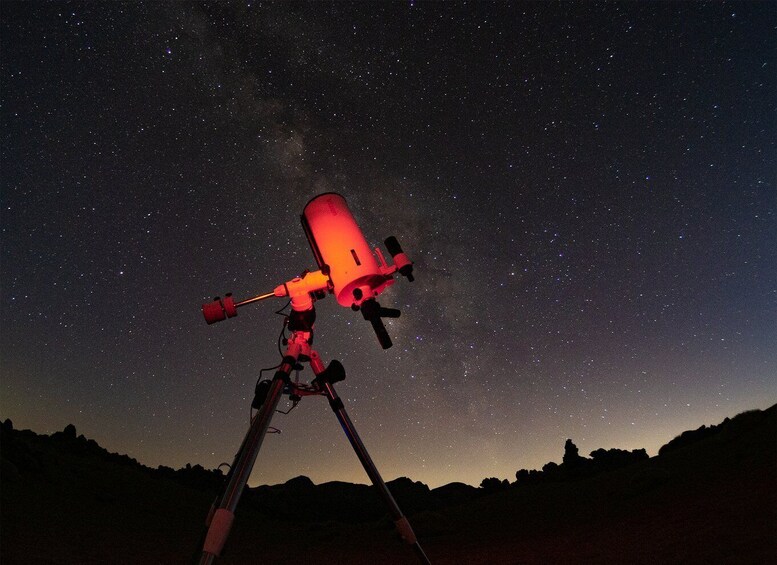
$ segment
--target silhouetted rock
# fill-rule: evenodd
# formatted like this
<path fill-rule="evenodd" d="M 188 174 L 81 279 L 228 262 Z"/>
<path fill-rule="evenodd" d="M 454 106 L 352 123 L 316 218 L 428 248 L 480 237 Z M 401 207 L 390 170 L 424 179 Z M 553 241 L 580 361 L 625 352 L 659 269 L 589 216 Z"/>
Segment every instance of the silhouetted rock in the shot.
<path fill-rule="evenodd" d="M 516 485 L 521 485 L 534 484 L 538 483 L 542 481 L 544 477 L 542 471 L 536 470 L 530 470 L 522 469 L 516 472 Z"/>
<path fill-rule="evenodd" d="M 371 486 L 354 484 L 336 481 L 315 485 L 306 477 L 298 477 L 279 485 L 264 485 L 246 489 L 241 504 L 247 504 L 270 517 L 302 521 L 323 522 L 334 520 L 345 522 L 377 521 L 385 512 L 378 495 Z"/>
<path fill-rule="evenodd" d="M 573 443 L 571 439 L 567 439 L 564 446 L 563 465 L 568 469 L 573 469 L 582 465 L 584 459 L 579 455 L 579 451 L 576 445 Z"/>
<path fill-rule="evenodd" d="M 432 506 L 432 498 L 430 488 L 425 484 L 418 481 L 413 481 L 406 477 L 400 477 L 386 483 L 389 490 L 394 498 L 405 514 L 411 515 L 421 510 L 428 509 Z"/>
<path fill-rule="evenodd" d="M 468 503 L 478 496 L 478 489 L 470 485 L 459 482 L 453 482 L 431 490 L 431 494 L 436 508 L 442 508 L 454 505 Z"/>
<path fill-rule="evenodd" d="M 77 432 L 75 426 L 72 424 L 68 424 L 62 431 L 53 433 L 51 436 L 51 439 L 62 442 L 72 442 L 76 441 L 77 437 Z"/>
<path fill-rule="evenodd" d="M 557 481 L 563 478 L 563 473 L 561 469 L 560 465 L 554 462 L 548 462 L 542 467 L 542 471 L 543 479 L 546 480 Z"/>
<path fill-rule="evenodd" d="M 246 504 L 270 517 L 302 521 L 323 522 L 334 520 L 349 523 L 376 521 L 387 515 L 388 510 L 377 489 L 371 485 L 354 484 L 336 481 L 315 485 L 308 477 L 300 476 L 279 485 L 263 485 L 247 489 L 243 498 Z M 452 501 L 447 499 L 444 490 L 433 495 L 428 486 L 420 482 L 415 482 L 403 476 L 387 483 L 390 492 L 404 513 L 409 516 L 421 511 L 429 510 L 457 503 L 466 495 Z M 473 491 L 478 490 L 473 487 L 465 486 Z"/>
<path fill-rule="evenodd" d="M 650 459 L 645 449 L 639 449 L 630 451 L 626 450 L 616 449 L 615 448 L 607 450 L 600 448 L 590 453 L 592 459 L 597 466 L 597 470 L 605 470 L 612 469 L 632 464 L 636 462 Z"/>
<path fill-rule="evenodd" d="M 177 470 L 164 466 L 160 466 L 154 471 L 158 476 L 174 481 L 179 484 L 201 491 L 209 491 L 218 492 L 223 485 L 224 481 L 224 476 L 220 469 L 212 470 L 207 470 L 197 464 L 193 466 L 187 463 L 184 468 Z M 133 465 L 138 463 L 133 459 L 122 460 L 118 458 L 117 462 L 127 465 Z"/>
<path fill-rule="evenodd" d="M 695 430 L 684 431 L 680 436 L 673 439 L 659 449 L 659 456 L 676 449 L 688 446 L 701 440 L 710 437 L 719 431 L 717 426 L 709 426 L 703 425 Z"/>
<path fill-rule="evenodd" d="M 731 418 L 725 418 L 720 424 L 708 426 L 703 425 L 695 430 L 686 431 L 673 439 L 659 449 L 659 457 L 676 450 L 689 447 L 712 438 L 716 441 L 730 441 L 735 440 L 740 436 L 755 427 L 762 425 L 764 421 L 773 416 L 773 411 L 777 410 L 777 404 L 765 411 L 757 410 L 746 411 Z"/>
<path fill-rule="evenodd" d="M 607 471 L 645 460 L 649 459 L 645 449 L 640 449 L 631 451 L 616 449 L 597 449 L 591 453 L 591 459 L 580 456 L 578 448 L 571 439 L 567 439 L 564 446 L 563 461 L 560 465 L 554 462 L 549 462 L 542 467 L 542 471 L 522 469 L 516 472 L 516 486 L 535 484 L 542 481 L 559 481 L 580 480 Z"/>
<path fill-rule="evenodd" d="M 509 483 L 506 479 L 502 480 L 493 477 L 483 479 L 480 485 L 480 488 L 487 492 L 496 492 L 507 489 L 509 487 Z"/>
<path fill-rule="evenodd" d="M 299 490 L 301 492 L 310 491 L 314 489 L 315 485 L 309 477 L 305 476 L 298 476 L 287 481 L 284 485 L 286 488 Z"/>
<path fill-rule="evenodd" d="M 722 423 L 717 426 L 720 432 L 721 436 L 737 436 L 755 427 L 762 425 L 764 421 L 769 418 L 771 409 L 765 411 L 757 410 L 746 411 L 741 413 L 730 419 L 726 418 Z M 773 409 L 777 410 L 776 405 Z"/>
<path fill-rule="evenodd" d="M 40 476 L 43 470 L 43 466 L 40 460 L 40 454 L 39 450 L 33 449 L 31 442 L 27 441 L 29 436 L 38 437 L 36 434 L 26 431 L 13 430 L 7 431 L 3 428 L 2 445 L 0 452 L 0 456 L 4 460 L 2 461 L 11 463 L 14 467 L 8 467 L 10 474 L 14 476 Z"/>

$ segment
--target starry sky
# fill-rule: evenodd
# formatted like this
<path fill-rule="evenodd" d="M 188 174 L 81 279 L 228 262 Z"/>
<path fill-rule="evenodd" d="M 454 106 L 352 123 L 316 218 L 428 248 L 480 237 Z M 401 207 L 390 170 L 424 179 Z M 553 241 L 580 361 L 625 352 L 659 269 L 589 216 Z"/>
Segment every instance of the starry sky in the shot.
<path fill-rule="evenodd" d="M 600 3 L 363 3 L 3 2 L 0 8 L 1 192 L 0 417 L 44 434 L 72 424 L 89 438 L 151 466 L 230 463 L 248 426 L 253 389 L 260 370 L 277 364 L 281 299 L 241 308 L 238 318 L 207 327 L 200 303 L 230 291 L 239 299 L 263 293 L 316 265 L 298 219 L 305 202 L 323 191 L 342 193 L 371 245 L 395 234 L 415 264 L 415 283 L 400 280 L 379 298 L 383 305 L 402 309 L 402 318 L 386 322 L 395 347 L 382 351 L 367 321 L 329 297 L 318 302 L 315 347 L 324 360 L 340 359 L 349 376 L 337 389 L 385 480 L 404 475 L 434 487 L 457 480 L 477 486 L 484 477 L 515 479 L 515 471 L 561 460 L 565 438 L 572 438 L 584 456 L 596 448 L 647 449 L 650 454 L 682 431 L 777 402 L 777 4 L 772 2 Z M 249 484 L 275 484 L 303 474 L 315 481 L 369 482 L 324 398 L 308 397 L 290 414 L 276 416 Z"/>

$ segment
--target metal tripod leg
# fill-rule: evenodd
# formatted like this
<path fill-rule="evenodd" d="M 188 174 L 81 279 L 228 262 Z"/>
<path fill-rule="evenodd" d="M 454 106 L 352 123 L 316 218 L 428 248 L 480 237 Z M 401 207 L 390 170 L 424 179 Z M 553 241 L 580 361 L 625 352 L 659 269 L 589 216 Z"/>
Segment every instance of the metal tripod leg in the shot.
<path fill-rule="evenodd" d="M 400 509 L 387 487 L 360 438 L 332 384 L 325 380 L 323 384 L 327 398 L 354 450 L 373 484 L 378 490 L 389 510 L 398 532 L 405 542 L 411 545 L 416 553 L 421 563 L 431 565 L 429 560 L 418 542 L 409 522 Z"/>
<path fill-rule="evenodd" d="M 206 534 L 199 563 L 203 565 L 210 565 L 220 555 L 231 528 L 237 506 L 253 467 L 263 440 L 269 427 L 271 419 L 275 412 L 289 374 L 296 361 L 296 357 L 285 357 L 281 367 L 276 373 L 265 401 L 253 420 L 228 476 L 227 484 L 223 493 L 214 505 L 208 517 Z"/>

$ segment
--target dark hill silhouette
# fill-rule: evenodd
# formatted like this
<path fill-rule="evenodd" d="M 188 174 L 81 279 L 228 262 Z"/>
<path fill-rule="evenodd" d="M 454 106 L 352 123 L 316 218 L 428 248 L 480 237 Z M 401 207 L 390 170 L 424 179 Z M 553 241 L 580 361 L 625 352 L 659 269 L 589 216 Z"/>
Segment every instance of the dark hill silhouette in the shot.
<path fill-rule="evenodd" d="M 566 442 L 562 464 L 547 464 L 542 471 L 518 471 L 515 483 L 488 477 L 479 489 L 457 482 L 434 489 L 402 477 L 388 485 L 410 519 L 433 563 L 777 563 L 777 489 L 777 405 L 765 411 L 747 412 L 719 424 L 682 434 L 663 446 L 658 457 L 648 458 L 644 450 L 599 449 L 582 458 L 572 440 Z M 70 425 L 49 437 L 14 428 L 8 420 L 0 428 L 0 563 L 186 563 L 195 550 L 207 510 L 224 478 L 221 472 L 190 465 L 178 470 L 165 467 L 151 469 L 125 455 L 113 454 L 81 435 Z M 306 477 L 297 477 L 283 484 L 250 489 L 243 498 L 223 563 L 415 563 L 414 555 L 399 541 L 375 491 L 370 486 L 333 482 L 316 485 Z"/>
<path fill-rule="evenodd" d="M 298 521 L 340 521 L 346 523 L 354 523 L 380 520 L 386 512 L 384 504 L 372 486 L 335 481 L 316 485 L 307 477 L 299 476 L 279 485 L 250 488 L 244 496 L 243 504 L 248 505 L 269 518 L 280 518 Z M 462 483 L 454 483 L 432 490 L 425 484 L 401 477 L 387 483 L 392 494 L 405 513 L 410 514 L 426 510 L 438 510 L 470 500 L 480 494 L 478 489 Z"/>

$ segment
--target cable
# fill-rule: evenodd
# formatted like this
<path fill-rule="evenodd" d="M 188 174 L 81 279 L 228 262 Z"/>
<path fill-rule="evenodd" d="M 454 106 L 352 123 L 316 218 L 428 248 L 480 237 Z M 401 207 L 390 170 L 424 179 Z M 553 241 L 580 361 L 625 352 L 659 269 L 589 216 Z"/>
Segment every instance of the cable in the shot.
<path fill-rule="evenodd" d="M 299 404 L 299 400 L 294 400 L 293 402 L 292 400 L 292 405 L 289 409 L 285 411 L 277 409 L 276 408 L 276 412 L 282 414 L 286 415 L 288 414 Z"/>
<path fill-rule="evenodd" d="M 255 388 L 262 380 L 262 374 L 267 371 L 272 371 L 278 369 L 282 364 L 283 356 L 283 352 L 281 347 L 282 341 L 286 339 L 286 329 L 289 319 L 287 315 L 283 312 L 291 303 L 290 299 L 284 306 L 274 313 L 284 316 L 282 327 L 277 340 L 277 344 L 279 355 L 281 358 L 281 362 L 272 367 L 260 369 L 259 375 L 256 381 Z M 252 406 L 249 406 L 249 428 L 254 416 L 254 415 Z"/>
<path fill-rule="evenodd" d="M 285 305 L 283 307 L 273 313 L 280 315 L 286 316 L 288 315 L 283 312 L 291 303 L 291 299 L 289 299 Z"/>
<path fill-rule="evenodd" d="M 280 356 L 282 360 L 284 356 L 281 346 L 283 341 L 287 341 L 286 332 L 286 328 L 288 324 L 288 317 L 285 317 L 283 325 L 280 333 L 277 340 L 277 347 Z"/>
<path fill-rule="evenodd" d="M 283 352 L 281 346 L 282 341 L 286 338 L 286 328 L 288 324 L 289 319 L 288 314 L 283 311 L 290 306 L 291 302 L 290 298 L 285 305 L 274 313 L 279 315 L 284 316 L 284 322 L 280 333 L 278 338 L 277 345 L 279 354 L 283 359 Z"/>

